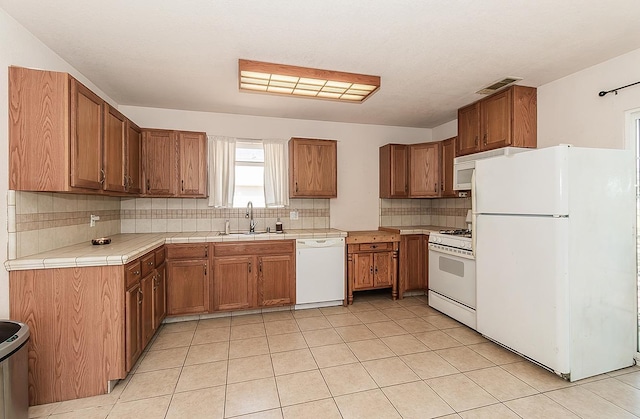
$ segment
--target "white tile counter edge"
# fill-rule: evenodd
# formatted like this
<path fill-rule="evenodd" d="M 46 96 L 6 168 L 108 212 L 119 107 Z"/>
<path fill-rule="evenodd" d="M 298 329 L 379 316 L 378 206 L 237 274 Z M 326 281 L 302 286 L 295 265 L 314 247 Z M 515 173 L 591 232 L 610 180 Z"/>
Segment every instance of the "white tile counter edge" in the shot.
<path fill-rule="evenodd" d="M 165 244 L 228 242 L 266 240 L 287 240 L 305 238 L 323 238 L 346 237 L 348 232 L 334 229 L 318 229 L 314 230 L 290 230 L 282 234 L 272 233 L 266 233 L 253 235 L 241 234 L 220 235 L 216 232 L 158 233 L 142 233 L 120 234 L 111 237 L 112 241 L 109 245 L 95 246 L 90 243 L 81 243 L 21 258 L 4 261 L 6 271 L 58 268 L 104 266 L 123 265 Z"/>

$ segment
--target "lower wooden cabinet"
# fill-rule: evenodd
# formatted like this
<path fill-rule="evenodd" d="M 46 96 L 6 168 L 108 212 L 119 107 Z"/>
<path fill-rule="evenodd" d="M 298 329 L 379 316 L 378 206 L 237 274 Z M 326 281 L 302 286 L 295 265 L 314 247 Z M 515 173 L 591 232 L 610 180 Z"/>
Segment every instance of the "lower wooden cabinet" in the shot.
<path fill-rule="evenodd" d="M 287 305 L 295 304 L 295 243 L 291 240 L 285 241 L 261 241 L 250 243 L 216 243 L 213 247 L 214 286 L 213 299 L 213 310 L 230 310 Z"/>
<path fill-rule="evenodd" d="M 385 288 L 391 288 L 393 300 L 403 295 L 398 293 L 398 244 L 400 240 L 399 234 L 378 231 L 370 232 L 350 232 L 346 239 L 347 245 L 347 282 L 348 304 L 353 303 L 353 292 L 358 291 Z"/>
<path fill-rule="evenodd" d="M 288 305 L 295 303 L 295 263 L 291 254 L 284 255 L 262 256 L 258 258 L 257 305 L 262 307 Z"/>
<path fill-rule="evenodd" d="M 254 266 L 253 257 L 249 256 L 232 256 L 224 257 L 214 258 L 213 263 L 214 270 L 213 305 L 213 310 L 217 311 L 247 309 L 254 306 L 253 302 L 254 298 L 253 292 L 254 288 Z"/>
<path fill-rule="evenodd" d="M 125 300 L 125 359 L 126 371 L 130 371 L 142 352 L 141 338 L 142 334 L 141 313 L 140 282 L 138 281 L 126 291 Z"/>
<path fill-rule="evenodd" d="M 399 262 L 400 266 L 399 275 L 399 287 L 402 291 L 415 290 L 426 290 L 428 287 L 428 256 L 427 247 L 428 235 L 415 234 L 413 235 L 405 235 L 401 236 L 399 255 Z"/>
<path fill-rule="evenodd" d="M 172 244 L 166 245 L 167 253 L 167 315 L 170 316 L 209 313 L 211 306 L 209 267 L 209 244 Z"/>

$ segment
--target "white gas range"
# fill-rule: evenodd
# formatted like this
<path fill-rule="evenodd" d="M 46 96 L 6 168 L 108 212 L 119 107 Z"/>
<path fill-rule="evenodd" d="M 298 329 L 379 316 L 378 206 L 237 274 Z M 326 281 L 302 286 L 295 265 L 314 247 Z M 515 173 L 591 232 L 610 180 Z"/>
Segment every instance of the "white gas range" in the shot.
<path fill-rule="evenodd" d="M 447 315 L 476 330 L 476 283 L 475 260 L 472 245 L 471 230 L 442 230 L 438 233 L 431 233 L 429 237 L 428 251 L 429 265 L 429 305 Z"/>

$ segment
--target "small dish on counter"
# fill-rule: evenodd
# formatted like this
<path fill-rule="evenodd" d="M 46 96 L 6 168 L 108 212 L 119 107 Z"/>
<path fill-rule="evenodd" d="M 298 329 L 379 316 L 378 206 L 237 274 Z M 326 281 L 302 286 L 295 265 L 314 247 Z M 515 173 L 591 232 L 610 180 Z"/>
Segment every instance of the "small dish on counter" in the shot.
<path fill-rule="evenodd" d="M 109 244 L 111 243 L 111 239 L 106 237 L 102 237 L 100 238 L 92 239 L 91 242 L 94 245 L 104 245 Z"/>

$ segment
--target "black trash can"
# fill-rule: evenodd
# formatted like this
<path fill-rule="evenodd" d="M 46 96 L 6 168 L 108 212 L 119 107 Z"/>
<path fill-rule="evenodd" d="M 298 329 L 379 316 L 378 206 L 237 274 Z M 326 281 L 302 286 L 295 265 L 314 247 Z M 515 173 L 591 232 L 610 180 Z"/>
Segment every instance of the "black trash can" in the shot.
<path fill-rule="evenodd" d="M 0 419 L 28 419 L 28 355 L 27 344 L 30 334 L 28 326 L 22 323 L 6 320 L 0 320 Z"/>

